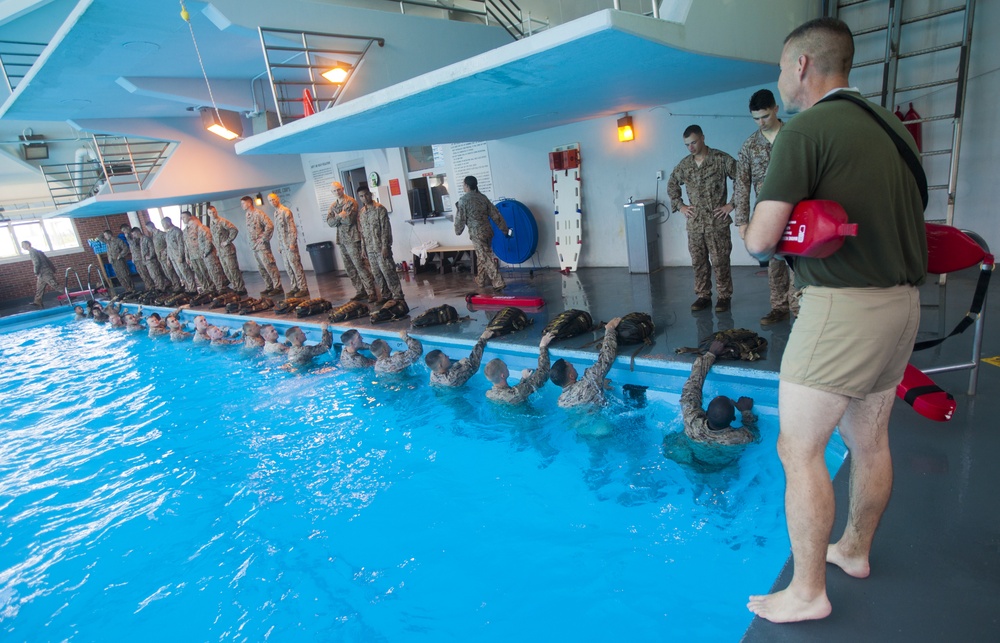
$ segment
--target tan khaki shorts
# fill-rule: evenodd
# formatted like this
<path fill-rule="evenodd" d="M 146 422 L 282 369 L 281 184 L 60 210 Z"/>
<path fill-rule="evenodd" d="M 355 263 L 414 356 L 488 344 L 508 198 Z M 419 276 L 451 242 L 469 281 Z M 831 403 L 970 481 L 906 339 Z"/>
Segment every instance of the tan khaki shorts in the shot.
<path fill-rule="evenodd" d="M 890 288 L 834 288 L 807 286 L 802 292 L 800 313 L 794 324 L 782 359 L 780 379 L 812 388 L 855 398 L 865 398 L 869 393 L 881 392 L 896 386 L 901 380 L 912 351 L 920 316 L 919 291 L 913 286 L 898 286 Z"/>

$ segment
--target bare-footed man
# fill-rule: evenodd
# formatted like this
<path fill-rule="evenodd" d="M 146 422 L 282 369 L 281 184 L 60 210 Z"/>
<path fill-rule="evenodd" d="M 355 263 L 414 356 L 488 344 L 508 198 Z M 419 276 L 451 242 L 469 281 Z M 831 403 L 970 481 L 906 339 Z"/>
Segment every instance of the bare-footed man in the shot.
<path fill-rule="evenodd" d="M 797 113 L 775 141 L 767 175 L 745 237 L 747 250 L 761 261 L 773 256 L 796 202 L 809 199 L 838 200 L 859 232 L 828 258 L 793 257 L 796 283 L 804 286 L 800 313 L 789 338 L 780 367 L 778 452 L 786 475 L 786 513 L 795 571 L 787 588 L 774 594 L 749 597 L 748 609 L 773 623 L 825 618 L 832 610 L 826 591 L 826 564 L 831 561 L 853 577 L 867 577 L 872 540 L 891 493 L 892 471 L 887 432 L 894 395 L 910 356 L 919 321 L 919 285 L 926 277 L 927 253 L 922 194 L 904 154 L 919 167 L 919 153 L 911 136 L 892 113 L 863 99 L 847 82 L 854 53 L 853 35 L 843 22 L 828 17 L 807 22 L 787 36 L 781 58 L 778 86 L 786 110 Z M 834 493 L 824 457 L 826 444 L 837 426 L 851 455 L 848 520 L 843 536 L 834 545 L 828 545 L 834 518 Z"/>

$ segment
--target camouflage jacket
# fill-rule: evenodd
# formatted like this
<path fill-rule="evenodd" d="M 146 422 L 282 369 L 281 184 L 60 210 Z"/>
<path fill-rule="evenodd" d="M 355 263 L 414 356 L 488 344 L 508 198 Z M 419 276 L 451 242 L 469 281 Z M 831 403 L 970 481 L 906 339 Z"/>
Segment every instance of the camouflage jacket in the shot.
<path fill-rule="evenodd" d="M 462 386 L 478 371 L 487 340 L 480 337 L 469 356 L 451 365 L 449 369 L 443 373 L 432 372 L 430 376 L 430 383 L 443 386 Z"/>
<path fill-rule="evenodd" d="M 28 250 L 32 262 L 34 275 L 38 276 L 44 273 L 54 273 L 55 269 L 54 265 L 50 259 L 42 252 L 33 247 Z"/>
<path fill-rule="evenodd" d="M 391 227 L 386 208 L 376 202 L 369 206 L 362 208 L 359 215 L 359 221 L 366 251 L 370 256 L 387 248 L 391 249 L 393 240 Z"/>
<path fill-rule="evenodd" d="M 374 366 L 375 373 L 379 374 L 398 373 L 413 364 L 422 355 L 423 349 L 421 342 L 411 337 L 406 337 L 407 348 L 408 347 L 406 351 L 398 352 L 392 354 L 384 358 L 377 359 Z"/>
<path fill-rule="evenodd" d="M 346 350 L 341 350 L 339 363 L 342 368 L 349 369 L 357 369 L 370 367 L 375 364 L 375 360 L 358 352 L 352 353 Z"/>
<path fill-rule="evenodd" d="M 209 256 L 214 251 L 214 247 L 210 230 L 197 219 L 192 217 L 188 221 L 184 230 L 184 234 L 186 249 L 189 257 L 194 257 L 203 258 Z"/>
<path fill-rule="evenodd" d="M 231 244 L 234 239 L 238 236 L 239 231 L 236 225 L 230 221 L 220 216 L 216 215 L 215 217 L 210 216 L 210 231 L 217 245 L 221 247 Z"/>
<path fill-rule="evenodd" d="M 495 402 L 515 405 L 525 402 L 530 395 L 543 386 L 548 378 L 550 366 L 550 360 L 547 347 L 540 347 L 539 354 L 538 367 L 528 376 L 524 378 L 514 387 L 501 388 L 493 387 L 486 392 L 487 398 Z"/>
<path fill-rule="evenodd" d="M 772 145 L 759 129 L 745 141 L 740 150 L 737 162 L 737 175 L 734 181 L 734 204 L 736 208 L 734 212 L 735 221 L 737 225 L 747 225 L 751 214 L 750 207 L 750 192 L 759 193 L 764 181 L 769 163 Z"/>
<path fill-rule="evenodd" d="M 689 204 L 695 208 L 695 215 L 687 221 L 687 229 L 726 226 L 732 223 L 731 216 L 721 220 L 716 220 L 712 212 L 716 208 L 726 204 L 728 193 L 726 179 L 736 179 L 736 161 L 729 154 L 707 147 L 707 155 L 700 166 L 696 163 L 694 155 L 690 154 L 680 161 L 672 172 L 668 181 L 667 190 L 673 212 L 677 212 L 683 204 L 681 186 L 686 186 Z"/>
<path fill-rule="evenodd" d="M 273 342 L 265 342 L 263 349 L 263 353 L 266 355 L 285 355 L 289 349 L 288 345 L 281 342 L 275 341 Z"/>
<path fill-rule="evenodd" d="M 332 345 L 332 334 L 328 328 L 322 331 L 322 337 L 319 343 L 314 345 L 304 345 L 299 347 L 293 346 L 289 347 L 287 353 L 287 359 L 289 363 L 298 364 L 303 364 L 309 362 L 312 358 L 328 352 Z"/>
<path fill-rule="evenodd" d="M 338 228 L 337 244 L 344 245 L 360 244 L 362 240 L 361 233 L 358 223 L 358 203 L 352 198 L 345 195 L 343 200 L 332 203 L 327 214 L 326 219 L 328 226 Z M 338 216 L 344 212 L 348 213 L 346 217 Z"/>
<path fill-rule="evenodd" d="M 457 212 L 454 222 L 455 231 L 456 235 L 461 235 L 467 225 L 470 238 L 492 239 L 493 231 L 490 222 L 491 218 L 503 234 L 507 234 L 509 229 L 505 221 L 496 207 L 486 196 L 476 190 L 464 194 L 457 203 L 456 208 Z"/>
<path fill-rule="evenodd" d="M 185 256 L 185 236 L 182 230 L 175 226 L 173 226 L 165 232 L 168 254 L 173 260 L 183 261 Z"/>
<path fill-rule="evenodd" d="M 758 439 L 755 415 L 750 411 L 742 411 L 743 428 L 715 431 L 709 428 L 706 412 L 702 408 L 702 389 L 709 370 L 716 358 L 713 353 L 707 353 L 698 358 L 694 363 L 688 380 L 683 388 L 680 401 L 684 424 L 685 434 L 691 439 L 698 442 L 720 445 L 739 445 L 751 443 Z"/>
<path fill-rule="evenodd" d="M 143 261 L 148 264 L 152 262 L 156 261 L 157 255 L 153 238 L 144 234 L 140 237 L 139 246 L 140 255 Z"/>
<path fill-rule="evenodd" d="M 605 377 L 614 361 L 617 354 L 617 331 L 613 328 L 606 328 L 605 337 L 602 344 L 597 362 L 585 371 L 582 377 L 576 382 L 564 388 L 558 400 L 558 406 L 568 408 L 584 405 L 603 405 L 605 401 Z"/>
<path fill-rule="evenodd" d="M 288 207 L 282 205 L 276 208 L 274 215 L 274 227 L 278 234 L 279 241 L 282 247 L 289 249 L 297 249 L 298 245 L 297 229 L 292 212 Z"/>
<path fill-rule="evenodd" d="M 168 233 L 157 229 L 153 231 L 152 239 L 154 248 L 159 259 L 164 260 L 169 257 L 168 244 Z"/>
<path fill-rule="evenodd" d="M 253 250 L 264 247 L 268 245 L 273 234 L 274 226 L 270 218 L 263 211 L 253 208 L 246 212 L 246 222 L 250 244 Z"/>
<path fill-rule="evenodd" d="M 107 243 L 107 254 L 110 261 L 115 261 L 119 260 L 124 261 L 129 253 L 129 245 L 119 237 L 113 235 L 111 239 Z"/>

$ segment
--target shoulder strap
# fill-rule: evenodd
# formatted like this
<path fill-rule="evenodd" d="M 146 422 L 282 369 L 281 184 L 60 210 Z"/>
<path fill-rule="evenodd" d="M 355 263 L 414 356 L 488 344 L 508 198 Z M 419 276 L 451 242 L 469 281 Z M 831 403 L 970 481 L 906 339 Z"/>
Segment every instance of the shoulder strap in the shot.
<path fill-rule="evenodd" d="M 826 102 L 836 100 L 846 100 L 855 104 L 867 111 L 890 137 L 916 180 L 924 208 L 926 209 L 928 202 L 928 191 L 926 175 L 919 159 L 912 149 L 905 141 L 871 106 L 866 100 L 852 94 L 838 91 L 817 102 Z"/>

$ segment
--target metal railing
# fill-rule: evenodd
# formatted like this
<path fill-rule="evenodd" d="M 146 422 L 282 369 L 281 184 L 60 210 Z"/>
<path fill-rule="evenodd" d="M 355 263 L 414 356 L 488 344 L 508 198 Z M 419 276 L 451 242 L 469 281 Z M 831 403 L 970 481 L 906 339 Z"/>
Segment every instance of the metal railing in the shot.
<path fill-rule="evenodd" d="M 8 91 L 13 92 L 21 80 L 25 77 L 46 47 L 47 43 L 0 40 L 0 70 Z"/>
<path fill-rule="evenodd" d="M 145 189 L 169 157 L 173 143 L 168 141 L 109 135 L 94 135 L 92 139 L 96 152 L 96 159 L 53 164 L 44 164 L 40 166 L 54 204 L 57 208 L 74 204 L 97 194 L 106 187 L 112 193 Z"/>
<path fill-rule="evenodd" d="M 64 291 L 67 303 L 67 305 L 72 306 L 72 296 L 69 290 L 69 280 L 71 272 L 75 276 L 78 284 L 78 291 L 83 291 L 83 286 L 78 273 L 74 267 L 67 267 L 65 272 L 64 287 Z"/>
<path fill-rule="evenodd" d="M 385 0 L 399 4 L 400 13 L 406 14 L 406 6 L 426 8 L 445 12 L 447 18 L 451 18 L 453 13 L 462 16 L 471 16 L 480 20 L 487 25 L 495 24 L 502 27 L 515 39 L 521 39 L 549 26 L 549 22 L 532 17 L 530 12 L 524 12 L 514 0 L 455 0 L 446 4 L 432 0 Z"/>
<path fill-rule="evenodd" d="M 325 102 L 327 107 L 335 105 L 349 86 L 372 44 L 384 47 L 384 38 L 377 37 L 257 27 L 280 125 L 308 115 L 307 102 L 311 102 L 308 108 L 317 111 L 316 107 Z M 347 74 L 341 83 L 328 82 L 321 74 L 339 65 Z M 310 91 L 310 97 L 306 98 L 304 90 Z"/>

